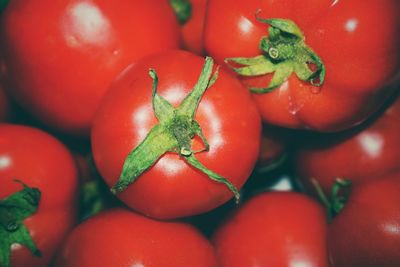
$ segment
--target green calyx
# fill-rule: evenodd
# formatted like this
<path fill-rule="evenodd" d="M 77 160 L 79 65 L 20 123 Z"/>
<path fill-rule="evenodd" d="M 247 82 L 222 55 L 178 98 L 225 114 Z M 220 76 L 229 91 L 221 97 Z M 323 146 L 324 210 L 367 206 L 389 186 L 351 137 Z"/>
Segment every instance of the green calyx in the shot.
<path fill-rule="evenodd" d="M 324 64 L 317 54 L 305 43 L 305 38 L 301 30 L 293 21 L 284 19 L 262 19 L 258 17 L 259 10 L 256 15 L 258 21 L 266 23 L 270 26 L 268 30 L 268 36 L 263 37 L 259 43 L 259 47 L 263 54 L 252 58 L 228 58 L 224 60 L 238 75 L 250 77 L 264 75 L 273 73 L 272 79 L 266 88 L 249 88 L 253 93 L 264 93 L 272 91 L 284 83 L 292 73 L 295 73 L 300 80 L 308 82 L 314 86 L 319 87 L 323 85 L 326 72 Z M 313 66 L 314 70 L 309 67 Z"/>
<path fill-rule="evenodd" d="M 40 191 L 35 188 L 31 188 L 19 181 L 16 181 L 23 185 L 23 189 L 20 191 L 5 198 L 0 200 L 0 266 L 5 267 L 9 267 L 10 265 L 11 246 L 14 244 L 18 244 L 26 246 L 35 256 L 40 256 L 41 254 L 32 239 L 23 221 L 35 213 L 38 207 L 41 195 Z"/>
<path fill-rule="evenodd" d="M 0 13 L 2 13 L 8 5 L 9 4 L 9 0 L 0 0 Z"/>
<path fill-rule="evenodd" d="M 183 25 L 191 18 L 192 14 L 192 5 L 189 0 L 169 0 L 171 6 L 174 11 L 179 23 L 179 24 Z"/>
<path fill-rule="evenodd" d="M 351 189 L 352 182 L 346 179 L 336 178 L 333 185 L 329 196 L 326 195 L 323 190 L 319 184 L 315 179 L 311 179 L 311 180 L 320 200 L 324 205 L 327 210 L 328 220 L 330 223 L 334 217 L 339 214 L 344 207 L 349 197 Z"/>
<path fill-rule="evenodd" d="M 239 201 L 240 195 L 236 187 L 225 178 L 208 169 L 199 162 L 194 154 L 209 150 L 209 145 L 198 122 L 194 119 L 200 100 L 205 91 L 213 85 L 217 78 L 218 74 L 218 70 L 213 73 L 213 58 L 207 57 L 200 76 L 196 84 L 192 90 L 184 99 L 176 109 L 164 98 L 157 93 L 158 78 L 155 70 L 150 69 L 149 74 L 153 80 L 152 97 L 152 104 L 155 115 L 159 123 L 153 127 L 143 141 L 134 149 L 130 152 L 125 161 L 123 167 L 122 172 L 118 181 L 110 190 L 114 193 L 121 192 L 129 185 L 134 182 L 145 171 L 154 165 L 161 156 L 168 152 L 173 152 L 178 154 L 191 166 L 207 175 L 209 179 L 219 183 L 225 184 L 235 196 L 236 201 Z M 204 148 L 198 151 L 192 150 L 192 140 L 197 135 L 203 142 Z"/>

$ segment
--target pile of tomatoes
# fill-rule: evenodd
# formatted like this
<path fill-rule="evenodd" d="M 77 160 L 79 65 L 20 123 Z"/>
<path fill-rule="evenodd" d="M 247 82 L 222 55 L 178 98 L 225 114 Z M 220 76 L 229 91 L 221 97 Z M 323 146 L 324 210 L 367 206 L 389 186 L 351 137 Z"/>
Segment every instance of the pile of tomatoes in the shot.
<path fill-rule="evenodd" d="M 384 267 L 399 267 L 400 263 L 400 5 L 399 0 L 282 0 L 278 1 L 258 0 L 235 1 L 223 0 L 11 0 L 1 2 L 0 35 L 0 267 L 7 267 L 133 267 Z"/>

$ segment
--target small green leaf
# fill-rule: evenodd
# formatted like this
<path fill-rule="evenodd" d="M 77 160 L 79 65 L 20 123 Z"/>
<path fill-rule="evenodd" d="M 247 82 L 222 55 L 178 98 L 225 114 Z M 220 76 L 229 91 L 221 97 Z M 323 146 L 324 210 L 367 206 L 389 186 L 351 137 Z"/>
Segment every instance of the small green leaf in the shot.
<path fill-rule="evenodd" d="M 23 221 L 34 214 L 37 210 L 41 195 L 39 189 L 29 187 L 21 182 L 17 181 L 23 185 L 23 190 L 13 194 L 4 199 L 0 200 L 0 265 L 4 267 L 10 266 L 10 262 L 11 246 L 14 244 L 19 244 L 25 246 L 36 256 L 40 256 L 40 252 L 37 248 L 30 235 L 28 230 L 24 224 Z"/>
<path fill-rule="evenodd" d="M 284 62 L 279 64 L 268 86 L 268 88 L 276 88 L 283 84 L 286 81 L 293 71 L 293 67 L 292 64 L 289 64 Z"/>
<path fill-rule="evenodd" d="M 155 164 L 156 161 L 163 155 L 178 145 L 178 141 L 172 137 L 174 136 L 165 131 L 161 124 L 156 124 L 151 130 L 143 141 L 133 150 L 128 155 L 124 163 L 121 175 L 117 183 L 111 188 L 111 192 L 115 194 L 115 193 L 123 191 L 127 186 L 136 181 L 137 178 L 145 171 Z"/>
<path fill-rule="evenodd" d="M 177 116 L 186 116 L 190 118 L 194 118 L 197 108 L 204 93 L 209 87 L 210 80 L 212 76 L 213 65 L 213 59 L 209 57 L 206 57 L 204 66 L 197 82 L 190 93 L 186 96 L 177 109 Z M 214 80 L 217 78 L 213 78 Z"/>
<path fill-rule="evenodd" d="M 179 23 L 182 25 L 184 24 L 191 18 L 192 14 L 192 6 L 189 0 L 169 0 L 170 2 L 170 4 L 174 11 Z"/>
<path fill-rule="evenodd" d="M 150 69 L 149 72 L 150 77 L 153 79 L 152 90 L 152 106 L 153 104 L 154 113 L 159 121 L 162 122 L 172 118 L 174 111 L 174 107 L 164 98 L 157 93 L 158 79 L 158 77 L 156 73 L 153 69 Z"/>
<path fill-rule="evenodd" d="M 309 81 L 315 74 L 315 72 L 311 71 L 307 64 L 308 63 L 300 62 L 296 64 L 294 64 L 294 71 L 299 78 L 301 80 L 305 81 Z"/>
<path fill-rule="evenodd" d="M 301 30 L 300 29 L 293 21 L 285 19 L 273 18 L 275 19 L 268 19 L 264 21 L 269 24 L 271 26 L 276 29 L 278 29 L 283 32 L 288 33 L 302 40 L 304 39 L 304 36 Z"/>
<path fill-rule="evenodd" d="M 234 195 L 237 204 L 240 200 L 240 194 L 236 187 L 230 182 L 227 179 L 208 169 L 198 161 L 196 157 L 193 154 L 188 157 L 183 158 L 190 164 L 190 165 L 208 175 L 209 178 L 214 181 L 226 185 Z"/>

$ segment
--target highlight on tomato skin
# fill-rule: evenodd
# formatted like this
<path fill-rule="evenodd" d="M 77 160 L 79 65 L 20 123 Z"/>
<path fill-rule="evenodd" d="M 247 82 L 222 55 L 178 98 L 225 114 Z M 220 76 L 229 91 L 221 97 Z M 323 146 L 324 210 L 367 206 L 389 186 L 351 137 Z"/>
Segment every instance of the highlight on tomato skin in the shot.
<path fill-rule="evenodd" d="M 305 195 L 292 192 L 266 192 L 257 195 L 247 201 L 232 214 L 216 231 L 213 236 L 213 240 L 220 266 L 233 267 L 254 266 L 255 262 L 259 266 L 312 266 L 329 267 L 326 245 L 327 229 L 328 227 L 324 209 L 318 202 Z"/>
<path fill-rule="evenodd" d="M 40 199 L 32 198 L 27 198 L 29 203 L 36 206 L 35 211 L 23 220 L 16 231 L 26 228 L 28 235 L 24 240 L 31 240 L 36 247 L 37 251 L 29 250 L 26 243 L 20 244 L 21 240 L 14 240 L 16 244 L 11 247 L 4 247 L 5 243 L 3 234 L 10 234 L 11 241 L 15 232 L 4 232 L 2 227 L 0 231 L 2 238 L 0 245 L 2 256 L 0 260 L 4 260 L 3 256 L 8 254 L 7 249 L 10 253 L 10 263 L 12 267 L 43 267 L 49 264 L 62 241 L 77 221 L 77 201 L 78 182 L 76 166 L 69 150 L 56 138 L 37 128 L 13 124 L 0 123 L 0 178 L 1 182 L 0 191 L 0 199 L 2 203 L 18 192 L 24 187 L 29 187 L 40 192 Z M 7 218 L 7 205 L 2 205 L 0 221 L 2 225 Z M 11 222 L 22 213 L 12 209 Z"/>
<path fill-rule="evenodd" d="M 296 171 L 304 184 L 310 192 L 314 192 L 314 187 L 311 182 L 311 179 L 315 179 L 325 192 L 329 191 L 335 179 L 340 178 L 351 180 L 354 187 L 363 182 L 400 169 L 400 139 L 397 137 L 400 130 L 400 98 L 398 97 L 392 101 L 381 111 L 362 125 L 352 130 L 337 134 L 324 135 L 310 134 L 303 137 L 298 137 L 298 145 L 295 150 L 294 162 Z"/>
<path fill-rule="evenodd" d="M 390 86 L 398 81 L 400 66 L 400 54 L 398 49 L 400 42 L 400 18 L 398 14 L 400 3 L 394 0 L 372 1 L 351 0 L 347 1 L 318 1 L 314 0 L 300 1 L 289 0 L 283 1 L 263 1 L 255 0 L 238 2 L 233 5 L 227 0 L 215 0 L 208 3 L 204 34 L 204 42 L 207 53 L 220 64 L 232 69 L 252 92 L 264 122 L 284 127 L 311 130 L 322 132 L 337 132 L 358 125 L 379 109 L 397 88 Z M 378 20 L 381 27 L 375 26 Z"/>
<path fill-rule="evenodd" d="M 372 180 L 361 183 L 359 186 L 355 187 L 342 211 L 334 218 L 332 223 L 329 227 L 328 236 L 328 246 L 331 262 L 333 267 L 351 267 L 355 266 L 372 267 L 392 267 L 400 265 L 400 257 L 398 250 L 400 243 L 400 209 L 398 204 L 400 200 L 400 172 L 398 171 L 383 175 Z"/>
<path fill-rule="evenodd" d="M 158 267 L 182 266 L 203 267 L 214 267 L 218 266 L 212 245 L 202 234 L 191 225 L 178 222 L 164 222 L 151 219 L 121 208 L 100 213 L 90 218 L 75 228 L 65 241 L 54 266 L 61 267 L 78 267 L 83 266 L 87 267 L 108 266 L 128 267 L 135 266 Z"/>
<path fill-rule="evenodd" d="M 148 75 L 150 67 L 156 72 L 158 77 L 157 94 L 171 103 L 174 108 L 178 108 L 183 99 L 193 88 L 199 78 L 204 62 L 203 58 L 184 51 L 172 51 L 147 57 L 127 70 L 116 80 L 101 104 L 94 121 L 91 138 L 94 158 L 96 165 L 107 184 L 111 187 L 117 183 L 126 157 L 146 136 L 158 122 L 152 109 L 152 80 Z M 202 165 L 240 189 L 252 172 L 258 156 L 261 128 L 259 115 L 250 95 L 235 77 L 231 76 L 224 69 L 219 69 L 216 80 L 206 91 L 202 97 L 194 117 L 201 129 L 209 145 L 209 150 L 193 154 Z M 209 211 L 231 199 L 234 195 L 226 185 L 213 181 L 204 173 L 190 166 L 183 155 L 169 152 L 159 158 L 151 168 L 141 174 L 134 183 L 129 185 L 117 195 L 126 205 L 151 217 L 166 219 L 189 216 Z M 198 136 L 192 140 L 193 151 L 205 150 L 205 142 Z M 171 149 L 180 153 L 182 149 Z"/>
<path fill-rule="evenodd" d="M 98 105 L 114 77 L 128 65 L 146 55 L 171 49 L 177 49 L 180 45 L 178 24 L 167 0 L 124 0 L 108 1 L 102 0 L 92 1 L 80 0 L 72 2 L 67 0 L 60 1 L 44 0 L 42 1 L 10 1 L 7 7 L 2 14 L 0 23 L 1 33 L 0 43 L 4 56 L 6 69 L 13 88 L 12 94 L 17 103 L 47 126 L 66 134 L 88 136 L 91 122 Z"/>

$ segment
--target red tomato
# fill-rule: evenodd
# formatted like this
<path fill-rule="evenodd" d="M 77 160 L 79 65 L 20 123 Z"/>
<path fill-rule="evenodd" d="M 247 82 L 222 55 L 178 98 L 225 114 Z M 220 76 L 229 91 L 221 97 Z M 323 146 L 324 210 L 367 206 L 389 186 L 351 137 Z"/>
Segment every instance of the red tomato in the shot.
<path fill-rule="evenodd" d="M 190 0 L 192 8 L 192 14 L 189 20 L 181 26 L 181 32 L 182 36 L 183 48 L 187 50 L 200 55 L 205 54 L 203 43 L 203 33 L 204 21 L 206 13 L 207 0 Z"/>
<path fill-rule="evenodd" d="M 58 1 L 44 0 L 39 2 L 32 1 L 11 1 L 1 17 L 2 43 L 9 76 L 14 85 L 13 93 L 20 104 L 46 124 L 65 132 L 76 134 L 88 134 L 91 122 L 100 100 L 114 77 L 129 64 L 148 54 L 179 47 L 179 28 L 173 13 L 166 0 L 118 0 L 114 1 L 98 0 L 94 1 L 78 0 L 71 1 L 67 0 Z"/>
<path fill-rule="evenodd" d="M 42 257 L 36 257 L 24 246 L 18 245 L 12 246 L 11 259 L 11 267 L 28 267 L 44 266 L 48 265 L 62 240 L 73 226 L 76 220 L 77 173 L 73 158 L 64 145 L 54 138 L 46 133 L 34 128 L 2 123 L 0 127 L 0 178 L 1 182 L 0 193 L 0 199 L 5 198 L 21 190 L 21 185 L 13 180 L 18 179 L 28 186 L 38 188 L 41 192 L 41 197 L 37 211 L 24 222 L 36 246 L 42 252 Z"/>
<path fill-rule="evenodd" d="M 400 198 L 400 172 L 365 183 L 354 189 L 342 211 L 333 221 L 329 228 L 328 237 L 328 245 L 331 259 L 334 267 L 393 267 L 400 266 L 400 256 L 399 252 L 400 242 L 400 210 L 399 206 Z"/>
<path fill-rule="evenodd" d="M 227 58 L 260 56 L 264 61 L 268 59 L 274 65 L 269 69 L 279 68 L 275 78 L 283 83 L 273 83 L 272 92 L 254 95 L 264 121 L 285 127 L 310 129 L 327 132 L 336 131 L 348 128 L 366 119 L 372 112 L 376 111 L 394 90 L 385 86 L 391 83 L 400 70 L 400 34 L 400 2 L 396 0 L 373 1 L 355 0 L 342 1 L 322 0 L 288 0 L 278 1 L 256 0 L 243 1 L 233 4 L 228 0 L 215 0 L 209 2 L 205 24 L 204 39 L 205 47 L 210 56 L 214 57 L 220 64 Z M 241 79 L 248 87 L 268 88 L 273 73 L 262 75 L 259 70 L 266 70 L 264 62 L 263 66 L 255 65 L 249 76 Z M 302 35 L 298 31 L 294 31 L 297 35 L 287 33 L 276 25 L 272 28 L 265 23 L 258 21 L 256 17 L 268 19 L 289 19 L 297 25 Z M 281 43 L 274 44 L 263 54 L 259 47 L 260 40 L 268 35 L 268 31 L 278 31 Z M 322 59 L 326 74 L 322 86 L 312 86 L 322 81 L 322 69 L 320 65 L 319 80 L 313 78 L 312 73 L 319 64 L 317 58 Z M 298 47 L 300 41 L 305 42 L 307 49 L 292 50 Z M 292 72 L 295 67 L 296 75 Z M 301 80 L 302 75 L 307 77 Z"/>
<path fill-rule="evenodd" d="M 117 209 L 104 212 L 89 219 L 74 229 L 67 239 L 62 249 L 56 265 L 58 267 L 90 267 L 107 266 L 130 267 L 134 266 L 159 267 L 184 267 L 188 266 L 195 267 L 213 267 L 217 265 L 213 249 L 210 243 L 193 227 L 186 224 L 174 222 L 162 222 L 150 219 L 122 209 Z"/>
<path fill-rule="evenodd" d="M 389 172 L 400 169 L 400 141 L 399 137 L 400 127 L 400 98 L 397 99 L 383 114 L 361 127 L 345 133 L 323 136 L 317 136 L 312 135 L 307 139 L 301 141 L 302 145 L 296 155 L 295 160 L 298 172 L 309 187 L 311 177 L 316 179 L 323 189 L 328 192 L 336 177 L 352 180 L 353 184 L 358 184 L 364 180 L 376 177 Z"/>
<path fill-rule="evenodd" d="M 200 75 L 205 59 L 183 51 L 172 51 L 167 53 L 149 56 L 125 71 L 114 83 L 105 97 L 95 117 L 91 137 L 94 159 L 100 173 L 109 186 L 115 185 L 120 175 L 126 157 L 146 136 L 157 122 L 152 106 L 152 81 L 148 74 L 150 67 L 155 69 L 159 77 L 158 92 L 176 108 L 192 89 Z M 258 112 L 249 94 L 236 79 L 223 70 L 220 70 L 217 80 L 204 94 L 197 110 L 195 117 L 209 143 L 209 150 L 195 154 L 199 161 L 210 170 L 224 177 L 239 189 L 248 178 L 257 160 L 260 140 L 260 121 Z M 223 204 L 233 196 L 226 186 L 210 180 L 207 175 L 193 168 L 176 153 L 166 153 L 154 165 L 140 176 L 137 181 L 117 196 L 129 206 L 147 215 L 158 218 L 173 218 L 203 213 Z M 193 141 L 193 149 L 202 149 L 204 146 L 197 137 Z"/>
<path fill-rule="evenodd" d="M 278 267 L 293 266 L 328 267 L 328 259 L 326 251 L 326 238 L 327 226 L 323 208 L 316 202 L 306 196 L 291 192 L 262 193 L 251 199 L 240 208 L 215 234 L 214 238 L 217 255 L 222 266 L 236 267 L 247 267 L 254 266 L 267 267 L 274 266 Z"/>

